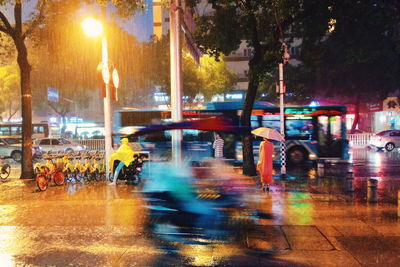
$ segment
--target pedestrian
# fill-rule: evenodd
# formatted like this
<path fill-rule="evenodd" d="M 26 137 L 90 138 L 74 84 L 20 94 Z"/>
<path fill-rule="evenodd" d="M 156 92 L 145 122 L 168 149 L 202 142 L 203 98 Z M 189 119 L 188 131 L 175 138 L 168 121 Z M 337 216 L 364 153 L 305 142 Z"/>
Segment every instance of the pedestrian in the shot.
<path fill-rule="evenodd" d="M 259 160 L 257 164 L 257 170 L 260 174 L 262 186 L 263 191 L 269 191 L 269 185 L 273 182 L 272 178 L 273 164 L 272 155 L 273 157 L 274 145 L 266 138 L 263 139 L 265 140 L 260 143 Z"/>
<path fill-rule="evenodd" d="M 215 132 L 215 139 L 213 145 L 214 153 L 214 157 L 217 158 L 223 158 L 223 153 L 224 141 L 217 132 L 216 134 Z"/>

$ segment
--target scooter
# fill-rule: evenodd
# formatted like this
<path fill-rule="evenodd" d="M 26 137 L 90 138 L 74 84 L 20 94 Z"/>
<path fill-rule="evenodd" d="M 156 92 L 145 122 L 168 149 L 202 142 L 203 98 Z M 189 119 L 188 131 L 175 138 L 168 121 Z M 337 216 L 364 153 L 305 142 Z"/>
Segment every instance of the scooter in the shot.
<path fill-rule="evenodd" d="M 117 180 L 125 180 L 127 184 L 136 185 L 140 184 L 141 180 L 141 174 L 144 161 L 145 157 L 143 154 L 135 154 L 134 156 L 134 160 L 128 165 L 130 166 L 124 166 L 120 172 L 119 172 Z M 116 160 L 114 163 L 114 167 L 112 173 L 109 174 L 109 179 L 112 183 L 113 177 L 115 170 L 118 165 L 120 161 Z"/>

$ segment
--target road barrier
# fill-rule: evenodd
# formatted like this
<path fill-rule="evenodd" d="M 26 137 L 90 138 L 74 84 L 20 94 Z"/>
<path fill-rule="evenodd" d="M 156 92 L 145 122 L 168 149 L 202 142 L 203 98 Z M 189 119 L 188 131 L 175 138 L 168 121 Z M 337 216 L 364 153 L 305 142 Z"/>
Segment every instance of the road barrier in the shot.
<path fill-rule="evenodd" d="M 373 135 L 373 133 L 359 133 L 355 134 L 348 134 L 347 137 L 350 143 L 350 146 L 354 148 L 363 148 L 368 146 Z"/>
<path fill-rule="evenodd" d="M 105 149 L 105 139 L 71 139 L 70 141 L 74 143 L 77 143 L 86 147 L 86 150 L 93 151 L 104 151 Z"/>

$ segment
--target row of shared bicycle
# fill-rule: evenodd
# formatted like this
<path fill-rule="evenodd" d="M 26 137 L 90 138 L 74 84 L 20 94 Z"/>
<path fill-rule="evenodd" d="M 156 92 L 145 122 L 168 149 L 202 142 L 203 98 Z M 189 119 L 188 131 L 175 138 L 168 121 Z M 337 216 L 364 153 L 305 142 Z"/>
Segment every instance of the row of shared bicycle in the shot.
<path fill-rule="evenodd" d="M 47 153 L 43 155 L 44 162 L 39 162 L 35 164 L 34 169 L 37 185 L 40 191 L 46 191 L 50 182 L 52 181 L 57 185 L 62 185 L 66 182 L 97 181 L 101 181 L 106 179 L 106 166 L 103 152 L 90 152 L 86 153 L 70 153 L 66 154 L 60 153 Z"/>

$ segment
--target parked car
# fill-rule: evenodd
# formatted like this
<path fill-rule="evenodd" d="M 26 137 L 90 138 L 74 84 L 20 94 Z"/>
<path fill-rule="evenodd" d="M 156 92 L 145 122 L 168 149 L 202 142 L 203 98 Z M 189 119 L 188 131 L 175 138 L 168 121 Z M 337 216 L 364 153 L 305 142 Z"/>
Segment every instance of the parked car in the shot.
<path fill-rule="evenodd" d="M 394 150 L 396 147 L 400 147 L 400 130 L 386 130 L 372 136 L 370 142 L 370 146 L 380 150 L 384 148 L 385 150 L 390 151 Z"/>
<path fill-rule="evenodd" d="M 12 158 L 17 162 L 21 162 L 22 156 L 22 139 L 19 137 L 14 137 L 2 136 L 4 137 L 0 137 L 0 155 L 1 157 Z M 32 148 L 32 154 L 34 158 L 38 158 L 42 156 L 42 153 L 38 145 L 33 145 Z"/>
<path fill-rule="evenodd" d="M 64 138 L 44 138 L 36 141 L 36 144 L 38 144 L 40 148 L 43 152 L 59 152 L 59 151 L 67 153 L 81 152 L 86 150 L 86 146 L 75 143 L 72 143 L 72 142 Z"/>

